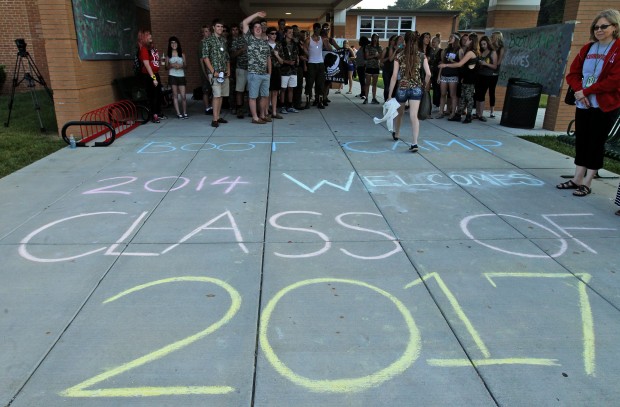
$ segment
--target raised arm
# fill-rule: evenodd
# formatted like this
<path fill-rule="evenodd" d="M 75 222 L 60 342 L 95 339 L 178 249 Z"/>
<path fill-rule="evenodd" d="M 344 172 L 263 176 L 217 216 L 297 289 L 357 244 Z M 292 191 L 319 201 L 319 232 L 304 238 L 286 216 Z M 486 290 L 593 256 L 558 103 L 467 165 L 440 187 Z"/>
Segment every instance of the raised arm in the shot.
<path fill-rule="evenodd" d="M 266 17 L 267 13 L 263 11 L 259 11 L 259 12 L 253 14 L 247 17 L 243 20 L 242 25 L 242 30 L 244 34 L 248 32 L 249 30 L 249 24 L 253 21 L 258 18 L 262 18 Z"/>

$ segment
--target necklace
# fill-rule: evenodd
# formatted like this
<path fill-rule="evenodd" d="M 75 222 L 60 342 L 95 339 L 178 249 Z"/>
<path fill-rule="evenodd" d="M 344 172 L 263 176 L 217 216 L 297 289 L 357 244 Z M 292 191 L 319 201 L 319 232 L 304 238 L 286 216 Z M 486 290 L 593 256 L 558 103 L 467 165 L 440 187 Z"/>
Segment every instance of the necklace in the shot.
<path fill-rule="evenodd" d="M 594 63 L 593 74 L 586 78 L 585 88 L 586 87 L 587 88 L 594 84 L 597 81 L 598 77 L 594 76 L 596 73 L 597 67 L 601 60 L 602 59 L 598 57 L 600 54 L 600 42 L 597 42 L 597 47 L 596 51 L 597 57 L 595 61 Z M 607 46 L 604 51 L 603 54 L 603 58 L 602 58 L 604 60 L 607 53 L 611 45 L 614 41 L 611 41 Z"/>

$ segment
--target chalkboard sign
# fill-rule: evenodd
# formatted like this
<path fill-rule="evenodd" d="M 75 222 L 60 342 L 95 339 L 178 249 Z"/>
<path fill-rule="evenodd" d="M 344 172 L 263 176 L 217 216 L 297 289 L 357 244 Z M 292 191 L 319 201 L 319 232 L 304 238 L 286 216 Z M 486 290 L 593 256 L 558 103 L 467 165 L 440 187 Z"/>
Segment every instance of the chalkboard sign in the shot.
<path fill-rule="evenodd" d="M 506 86 L 510 78 L 519 78 L 524 80 L 541 84 L 543 93 L 551 95 L 558 95 L 560 91 L 571 45 L 574 28 L 574 23 L 551 25 L 526 29 L 499 30 L 503 33 L 506 50 L 499 74 L 499 85 Z"/>
<path fill-rule="evenodd" d="M 73 10 L 78 46 L 78 52 L 81 59 L 87 60 L 133 59 L 135 52 L 137 39 L 136 16 L 134 3 L 121 0 L 72 0 Z"/>

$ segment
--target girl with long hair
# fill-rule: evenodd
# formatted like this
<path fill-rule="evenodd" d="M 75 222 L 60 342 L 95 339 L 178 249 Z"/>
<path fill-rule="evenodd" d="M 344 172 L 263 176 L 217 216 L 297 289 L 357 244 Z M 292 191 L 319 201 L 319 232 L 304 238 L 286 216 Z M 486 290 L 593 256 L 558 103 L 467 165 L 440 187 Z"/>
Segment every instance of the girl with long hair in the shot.
<path fill-rule="evenodd" d="M 453 117 L 456 112 L 457 106 L 457 90 L 459 79 L 458 68 L 440 68 L 438 81 L 440 84 L 440 90 L 441 94 L 440 101 L 440 108 L 442 110 L 448 99 L 448 91 L 450 98 L 450 103 L 449 112 L 450 118 Z M 460 37 L 457 33 L 453 33 L 449 38 L 447 48 L 442 51 L 441 58 L 443 64 L 449 64 L 459 61 L 459 47 Z M 443 111 L 440 111 L 439 115 L 435 118 L 443 118 L 445 115 Z"/>
<path fill-rule="evenodd" d="M 179 119 L 187 119 L 186 81 L 184 68 L 186 68 L 186 59 L 182 49 L 181 44 L 178 38 L 173 36 L 168 39 L 167 59 L 168 59 L 165 65 L 168 72 L 169 83 L 172 88 L 174 108 Z M 178 96 L 181 95 L 181 100 L 182 114 L 179 108 Z"/>
<path fill-rule="evenodd" d="M 384 100 L 387 100 L 389 97 L 388 93 L 389 89 L 389 86 L 393 71 L 394 60 L 399 49 L 397 48 L 398 46 L 397 42 L 399 35 L 394 35 L 389 38 L 388 45 L 384 50 L 381 56 L 382 67 L 382 75 L 384 83 Z"/>
<path fill-rule="evenodd" d="M 441 62 L 441 55 L 442 51 L 440 47 L 440 43 L 441 41 L 439 37 L 436 36 L 431 39 L 431 55 L 429 59 L 429 63 L 431 70 L 431 84 L 433 92 L 433 97 L 432 101 L 434 106 L 439 109 L 440 97 L 441 92 L 440 90 L 440 86 L 438 82 L 439 69 L 439 65 Z"/>
<path fill-rule="evenodd" d="M 487 36 L 483 36 L 480 40 L 480 61 L 476 83 L 475 94 L 477 118 L 483 122 L 487 121 L 483 114 L 485 102 L 485 95 L 490 88 L 497 65 L 497 54 L 493 48 L 490 40 Z"/>
<path fill-rule="evenodd" d="M 503 40 L 503 35 L 500 31 L 492 32 L 491 43 L 497 55 L 496 68 L 493 74 L 489 89 L 490 107 L 490 113 L 489 117 L 494 119 L 495 98 L 496 88 L 498 81 L 499 77 L 499 73 L 501 66 L 505 53 L 505 48 Z"/>
<path fill-rule="evenodd" d="M 373 34 L 371 37 L 371 41 L 369 45 L 365 47 L 366 73 L 366 80 L 365 95 L 368 97 L 364 100 L 363 105 L 368 103 L 370 85 L 372 85 L 372 96 L 373 94 L 372 103 L 375 104 L 380 104 L 376 98 L 377 84 L 380 68 L 380 57 L 383 51 L 381 46 L 379 43 L 379 38 L 378 34 Z"/>
<path fill-rule="evenodd" d="M 424 89 L 428 87 L 431 76 L 429 65 L 426 57 L 423 53 L 419 51 L 417 43 L 418 36 L 411 32 L 407 32 L 405 36 L 405 43 L 404 48 L 396 57 L 394 63 L 394 68 L 390 84 L 389 94 L 390 98 L 396 88 L 396 99 L 400 104 L 395 122 L 394 131 L 392 134 L 393 140 L 398 140 L 405 102 L 409 101 L 409 115 L 411 123 L 413 139 L 413 143 L 410 147 L 410 151 L 416 153 L 419 149 L 418 145 L 419 127 L 418 112 Z M 421 77 L 421 67 L 426 74 L 424 83 Z"/>
<path fill-rule="evenodd" d="M 472 122 L 472 115 L 474 107 L 474 97 L 475 85 L 477 76 L 476 69 L 479 61 L 478 38 L 477 34 L 473 33 L 467 37 L 465 44 L 465 52 L 459 62 L 448 64 L 440 64 L 439 68 L 461 68 L 461 94 L 459 107 L 459 111 L 467 114 L 463 123 L 467 124 Z M 461 114 L 457 113 L 451 121 L 460 121 Z"/>

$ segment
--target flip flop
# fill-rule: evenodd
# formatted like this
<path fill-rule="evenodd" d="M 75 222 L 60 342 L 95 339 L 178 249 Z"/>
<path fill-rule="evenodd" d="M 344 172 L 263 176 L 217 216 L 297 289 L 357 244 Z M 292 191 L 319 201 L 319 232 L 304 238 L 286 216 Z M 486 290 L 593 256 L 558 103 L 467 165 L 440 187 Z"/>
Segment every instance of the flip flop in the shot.
<path fill-rule="evenodd" d="M 557 189 L 578 189 L 579 187 L 579 185 L 578 185 L 571 180 L 569 180 L 569 181 L 561 183 L 557 185 L 556 186 Z"/>
<path fill-rule="evenodd" d="M 590 194 L 592 192 L 591 188 L 585 185 L 580 185 L 573 193 L 573 195 L 579 197 L 583 197 Z"/>

